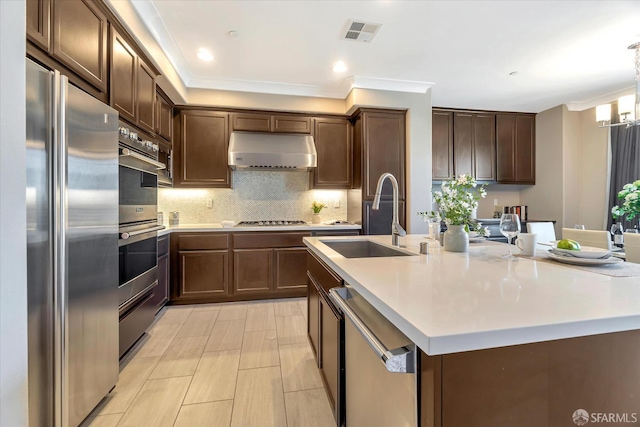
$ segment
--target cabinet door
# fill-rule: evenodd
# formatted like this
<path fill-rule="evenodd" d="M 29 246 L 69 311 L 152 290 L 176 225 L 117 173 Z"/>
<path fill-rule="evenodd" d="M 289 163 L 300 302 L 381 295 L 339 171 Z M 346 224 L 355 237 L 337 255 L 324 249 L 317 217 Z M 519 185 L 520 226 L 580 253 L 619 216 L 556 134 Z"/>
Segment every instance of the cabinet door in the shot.
<path fill-rule="evenodd" d="M 156 89 L 155 74 L 139 57 L 138 61 L 137 76 L 137 124 L 143 129 L 153 133 L 155 132 L 155 123 Z"/>
<path fill-rule="evenodd" d="M 81 77 L 101 91 L 106 93 L 107 87 L 107 28 L 108 22 L 106 17 L 92 0 L 78 0 L 74 1 L 53 1 L 53 47 L 52 52 L 53 56 L 67 66 Z"/>
<path fill-rule="evenodd" d="M 179 147 L 176 151 L 179 158 L 174 164 L 175 171 L 174 176 L 174 186 L 193 187 L 223 187 L 230 188 L 231 182 L 231 176 L 228 164 L 228 142 L 229 138 L 228 125 L 228 113 L 189 110 L 181 112 Z"/>
<path fill-rule="evenodd" d="M 43 49 L 48 52 L 50 45 L 50 28 L 51 6 L 51 0 L 26 0 L 26 33 L 28 39 Z"/>
<path fill-rule="evenodd" d="M 321 364 L 321 356 L 319 352 L 320 346 L 320 295 L 318 289 L 319 288 L 309 274 L 307 272 L 307 311 L 308 309 L 307 318 L 307 330 L 310 343 L 316 359 L 316 363 L 320 368 Z"/>
<path fill-rule="evenodd" d="M 208 297 L 228 295 L 229 269 L 228 254 L 228 250 L 195 250 L 193 251 L 178 251 L 179 265 L 179 285 L 178 296 L 186 298 Z"/>
<path fill-rule="evenodd" d="M 119 111 L 120 117 L 126 119 L 132 123 L 136 123 L 136 73 L 138 57 L 136 53 L 115 29 L 111 26 L 111 74 L 110 97 L 110 103 L 112 107 Z"/>
<path fill-rule="evenodd" d="M 523 184 L 535 184 L 535 120 L 534 116 L 517 115 L 515 119 L 515 127 L 516 125 L 515 137 L 516 181 Z"/>
<path fill-rule="evenodd" d="M 341 322 L 339 317 L 333 310 L 327 301 L 322 297 L 320 298 L 321 314 L 320 316 L 321 320 L 321 358 L 322 362 L 321 369 L 331 407 L 334 413 L 334 417 L 339 421 L 340 383 L 340 358 Z"/>
<path fill-rule="evenodd" d="M 272 128 L 274 133 L 287 133 L 310 134 L 312 129 L 312 119 L 308 117 L 303 117 L 291 115 L 274 115 L 272 118 Z"/>
<path fill-rule="evenodd" d="M 449 111 L 438 111 L 434 110 L 432 114 L 432 180 L 446 180 L 450 179 L 454 176 L 453 163 L 453 113 Z"/>
<path fill-rule="evenodd" d="M 455 113 L 454 118 L 454 161 L 455 175 L 458 176 L 464 174 L 473 176 L 474 172 L 473 167 L 474 162 L 473 147 L 474 125 L 474 115 L 469 113 Z"/>
<path fill-rule="evenodd" d="M 169 297 L 169 255 L 158 257 L 158 283 L 154 290 L 154 294 L 152 298 L 152 301 L 156 311 L 160 310 L 168 301 Z"/>
<path fill-rule="evenodd" d="M 273 265 L 273 249 L 242 249 L 233 251 L 234 275 L 234 285 L 233 289 L 235 294 L 264 292 L 268 292 L 272 289 Z"/>
<path fill-rule="evenodd" d="M 172 137 L 173 108 L 171 103 L 158 93 L 156 95 L 157 120 L 156 125 L 156 133 L 171 143 Z"/>
<path fill-rule="evenodd" d="M 375 196 L 378 179 L 384 172 L 389 172 L 395 176 L 399 184 L 400 196 L 403 200 L 405 193 L 404 178 L 405 152 L 405 112 L 363 112 L 363 139 L 364 161 L 363 166 L 364 180 L 363 199 L 372 201 Z M 383 198 L 392 198 L 392 184 L 387 180 L 384 184 L 382 191 Z"/>
<path fill-rule="evenodd" d="M 274 249 L 275 263 L 275 290 L 284 290 L 296 288 L 303 288 L 307 286 L 306 265 L 307 250 L 304 248 L 287 248 L 283 249 Z"/>
<path fill-rule="evenodd" d="M 497 167 L 497 178 L 498 182 L 516 182 L 515 159 L 515 127 L 516 119 L 515 115 L 504 115 L 498 114 L 496 117 L 496 145 Z"/>
<path fill-rule="evenodd" d="M 349 189 L 352 185 L 352 136 L 351 125 L 348 120 L 338 119 L 316 119 L 315 126 L 315 143 L 317 154 L 317 166 L 313 173 L 313 188 L 342 188 Z"/>
<path fill-rule="evenodd" d="M 235 113 L 231 114 L 231 127 L 233 131 L 241 131 L 264 132 L 271 132 L 272 128 L 272 116 L 268 114 L 250 113 Z"/>
<path fill-rule="evenodd" d="M 474 149 L 474 175 L 477 180 L 488 181 L 496 181 L 496 167 L 495 152 L 496 148 L 495 129 L 495 114 L 476 114 L 474 118 L 473 143 Z"/>
<path fill-rule="evenodd" d="M 362 230 L 364 235 L 390 235 L 393 215 L 393 204 L 391 200 L 382 200 L 380 203 L 380 209 L 376 211 L 372 209 L 372 201 L 363 202 L 364 206 L 364 214 L 362 224 Z M 399 201 L 399 221 L 402 226 L 405 227 L 405 206 L 404 201 Z"/>

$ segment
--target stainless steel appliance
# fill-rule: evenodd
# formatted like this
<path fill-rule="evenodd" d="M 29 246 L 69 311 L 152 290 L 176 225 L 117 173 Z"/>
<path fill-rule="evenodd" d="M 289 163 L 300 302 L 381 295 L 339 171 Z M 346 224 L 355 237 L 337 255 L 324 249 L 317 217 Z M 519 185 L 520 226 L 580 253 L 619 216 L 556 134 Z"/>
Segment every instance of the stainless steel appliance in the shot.
<path fill-rule="evenodd" d="M 313 137 L 309 135 L 281 134 L 269 134 L 245 132 L 232 132 L 229 143 L 228 162 L 231 169 L 298 171 L 307 171 L 317 166 L 317 155 Z"/>
<path fill-rule="evenodd" d="M 418 392 L 417 355 L 416 346 L 386 318 L 382 315 L 349 285 L 344 287 L 331 289 L 329 295 L 332 301 L 344 316 L 345 406 L 346 426 L 418 426 Z"/>
<path fill-rule="evenodd" d="M 286 226 L 303 225 L 307 225 L 306 221 L 299 220 L 262 220 L 260 221 L 242 221 L 237 224 L 236 227 L 245 227 L 266 226 Z"/>
<path fill-rule="evenodd" d="M 153 321 L 155 314 L 155 309 L 152 301 L 154 289 L 158 282 L 157 251 L 157 232 L 165 227 L 157 224 L 157 205 L 158 171 L 163 170 L 166 166 L 158 161 L 158 145 L 151 141 L 143 139 L 142 134 L 130 128 L 122 121 L 119 130 L 119 261 L 119 279 L 118 296 L 120 325 L 119 332 L 119 357 L 123 356 L 130 347 L 138 340 Z"/>
<path fill-rule="evenodd" d="M 118 239 L 118 116 L 116 111 L 68 83 L 67 78 L 26 60 L 26 113 L 28 285 L 29 400 L 29 425 L 34 426 L 77 426 L 115 385 L 119 376 L 118 353 L 118 261 L 117 257 Z"/>

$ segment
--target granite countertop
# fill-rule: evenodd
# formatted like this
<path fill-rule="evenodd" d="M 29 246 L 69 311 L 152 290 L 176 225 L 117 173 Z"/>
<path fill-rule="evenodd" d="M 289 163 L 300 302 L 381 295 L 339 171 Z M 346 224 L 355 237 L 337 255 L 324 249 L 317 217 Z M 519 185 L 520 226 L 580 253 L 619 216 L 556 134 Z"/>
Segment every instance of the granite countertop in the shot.
<path fill-rule="evenodd" d="M 317 224 L 296 225 L 288 226 L 270 226 L 242 227 L 224 227 L 219 223 L 211 224 L 183 224 L 176 226 L 166 226 L 166 229 L 158 231 L 158 236 L 162 236 L 174 232 L 246 232 L 250 231 L 253 232 L 257 231 L 264 232 L 287 231 L 308 231 L 331 230 L 360 230 L 362 225 L 350 224 L 341 224 L 337 225 Z"/>
<path fill-rule="evenodd" d="M 445 252 L 436 242 L 430 242 L 430 255 L 377 258 L 345 258 L 321 241 L 347 239 L 342 237 L 305 237 L 304 243 L 379 311 L 429 355 L 445 354 L 620 331 L 640 329 L 640 280 L 636 277 L 613 277 L 577 269 L 564 265 L 521 258 L 516 261 L 508 261 L 500 257 L 506 252 L 506 246 L 496 243 L 471 245 L 468 253 Z M 420 242 L 426 241 L 424 235 L 410 235 L 400 240 L 406 249 L 417 254 Z M 369 240 L 390 246 L 391 236 L 360 236 L 347 238 Z"/>

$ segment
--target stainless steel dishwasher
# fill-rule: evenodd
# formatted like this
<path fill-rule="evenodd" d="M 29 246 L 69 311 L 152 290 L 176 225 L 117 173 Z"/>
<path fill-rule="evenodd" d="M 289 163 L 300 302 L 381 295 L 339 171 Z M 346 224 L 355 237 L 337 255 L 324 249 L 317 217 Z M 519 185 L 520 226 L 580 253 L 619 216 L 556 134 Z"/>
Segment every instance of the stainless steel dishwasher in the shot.
<path fill-rule="evenodd" d="M 418 382 L 416 346 L 389 321 L 347 284 L 344 288 L 331 288 L 329 296 L 345 317 L 345 411 L 347 427 L 401 427 L 418 425 Z"/>

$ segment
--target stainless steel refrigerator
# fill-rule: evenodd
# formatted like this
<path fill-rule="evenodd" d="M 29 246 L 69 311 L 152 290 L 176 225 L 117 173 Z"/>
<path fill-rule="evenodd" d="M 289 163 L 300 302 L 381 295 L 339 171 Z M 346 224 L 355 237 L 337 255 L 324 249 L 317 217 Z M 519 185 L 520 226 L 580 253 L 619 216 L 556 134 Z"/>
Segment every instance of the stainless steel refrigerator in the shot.
<path fill-rule="evenodd" d="M 118 353 L 118 116 L 117 112 L 69 83 L 66 77 L 26 60 L 27 243 L 28 283 L 29 406 L 30 426 L 77 426 L 115 385 L 119 376 Z"/>

